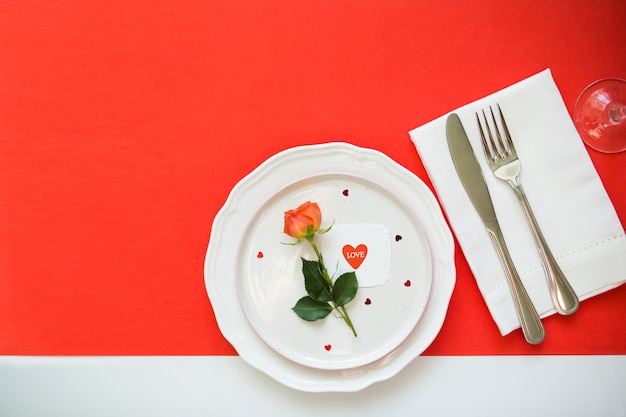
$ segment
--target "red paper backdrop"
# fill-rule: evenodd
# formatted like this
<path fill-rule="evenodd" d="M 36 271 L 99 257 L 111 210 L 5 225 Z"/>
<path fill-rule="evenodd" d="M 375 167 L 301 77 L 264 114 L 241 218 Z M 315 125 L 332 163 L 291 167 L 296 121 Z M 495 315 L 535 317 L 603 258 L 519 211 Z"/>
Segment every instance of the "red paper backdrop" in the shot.
<path fill-rule="evenodd" d="M 331 141 L 343 141 L 380 150 L 431 184 L 407 134 L 408 130 L 549 67 L 570 110 L 579 91 L 592 80 L 608 76 L 625 78 L 626 1 L 551 1 L 367 1 L 214 1 L 166 0 L 132 1 L 0 1 L 0 354 L 18 355 L 228 355 L 236 353 L 219 332 L 203 284 L 203 263 L 213 218 L 237 181 L 274 153 L 289 147 Z M 584 302 L 576 315 L 545 319 L 548 339 L 537 347 L 528 346 L 519 332 L 501 338 L 489 315 L 464 258 L 457 245 L 457 284 L 443 329 L 426 355 L 626 353 L 626 286 Z M 626 215 L 625 154 L 605 155 L 589 151 L 623 222 Z"/>

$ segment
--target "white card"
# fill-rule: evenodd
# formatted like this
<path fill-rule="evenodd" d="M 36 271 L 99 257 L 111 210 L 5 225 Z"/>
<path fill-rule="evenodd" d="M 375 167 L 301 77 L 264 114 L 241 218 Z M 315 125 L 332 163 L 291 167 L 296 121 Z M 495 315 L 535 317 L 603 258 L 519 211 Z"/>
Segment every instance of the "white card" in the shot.
<path fill-rule="evenodd" d="M 336 224 L 328 234 L 318 235 L 318 244 L 323 255 L 325 264 L 331 276 L 337 277 L 344 273 L 354 271 L 360 287 L 369 287 L 382 286 L 389 280 L 391 265 L 391 241 L 389 231 L 383 224 Z"/>

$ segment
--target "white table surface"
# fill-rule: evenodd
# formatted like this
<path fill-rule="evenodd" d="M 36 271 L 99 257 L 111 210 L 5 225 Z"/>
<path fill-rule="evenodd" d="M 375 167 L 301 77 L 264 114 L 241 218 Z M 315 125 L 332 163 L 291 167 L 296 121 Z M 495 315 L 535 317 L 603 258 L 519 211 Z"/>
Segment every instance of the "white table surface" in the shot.
<path fill-rule="evenodd" d="M 92 417 L 105 416 L 283 416 L 405 416 L 550 416 L 587 417 L 626 416 L 626 356 L 515 356 L 419 357 L 394 378 L 373 385 L 356 393 L 305 393 L 283 386 L 248 365 L 238 357 L 183 357 L 5 357 L 0 357 L 0 417 L 76 416 Z"/>

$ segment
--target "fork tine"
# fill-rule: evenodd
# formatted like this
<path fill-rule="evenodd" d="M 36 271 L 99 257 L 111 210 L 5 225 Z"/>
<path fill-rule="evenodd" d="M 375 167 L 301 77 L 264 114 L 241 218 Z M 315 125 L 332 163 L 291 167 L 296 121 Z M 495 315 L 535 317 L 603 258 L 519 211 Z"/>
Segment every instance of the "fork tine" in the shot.
<path fill-rule="evenodd" d="M 486 140 L 485 134 L 483 130 L 481 122 L 477 111 L 475 114 L 481 138 L 483 149 L 485 154 L 487 158 L 490 163 L 494 161 L 495 161 L 495 159 L 493 153 L 490 148 Z"/>
<path fill-rule="evenodd" d="M 516 151 L 507 125 L 501 109 L 499 104 L 497 104 L 498 109 L 503 128 L 505 135 L 507 144 L 509 149 L 512 153 L 516 153 Z"/>
<path fill-rule="evenodd" d="M 499 150 L 501 157 L 505 157 L 508 153 L 509 148 L 506 146 L 503 140 L 501 135 L 500 130 L 496 121 L 492 107 L 490 106 L 489 108 L 494 127 L 494 128 L 499 146 Z"/>
<path fill-rule="evenodd" d="M 504 158 L 504 155 L 501 150 L 497 145 L 488 122 L 484 109 L 482 109 L 482 112 L 485 126 L 489 139 L 491 145 L 492 153 L 492 158 L 495 162 L 499 159 Z"/>

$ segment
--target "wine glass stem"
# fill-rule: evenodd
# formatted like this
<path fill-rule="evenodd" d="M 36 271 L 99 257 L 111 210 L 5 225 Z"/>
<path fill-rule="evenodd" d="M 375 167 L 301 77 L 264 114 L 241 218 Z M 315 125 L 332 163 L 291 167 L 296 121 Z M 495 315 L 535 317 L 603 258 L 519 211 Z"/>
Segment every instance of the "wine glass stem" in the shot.
<path fill-rule="evenodd" d="M 616 104 L 614 104 L 610 106 L 609 113 L 610 119 L 615 123 L 619 123 L 623 122 L 626 118 L 626 106 L 620 103 Z"/>

